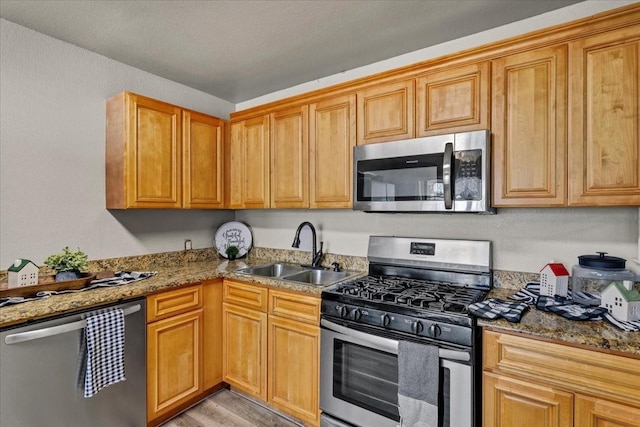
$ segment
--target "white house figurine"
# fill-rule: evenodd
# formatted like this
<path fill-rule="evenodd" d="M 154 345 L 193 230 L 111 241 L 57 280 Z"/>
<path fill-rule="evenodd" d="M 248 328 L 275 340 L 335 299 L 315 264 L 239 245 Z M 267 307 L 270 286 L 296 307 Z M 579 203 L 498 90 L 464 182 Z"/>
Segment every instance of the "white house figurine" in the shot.
<path fill-rule="evenodd" d="M 636 321 L 640 320 L 640 292 L 634 288 L 634 281 L 626 280 L 622 282 L 612 282 L 601 292 L 601 306 L 607 309 L 610 314 L 618 320 L 623 321 Z"/>
<path fill-rule="evenodd" d="M 39 267 L 31 261 L 27 259 L 16 259 L 14 263 L 8 269 L 8 287 L 11 288 L 33 285 L 38 285 L 38 279 Z"/>
<path fill-rule="evenodd" d="M 569 273 L 562 263 L 549 262 L 540 272 L 540 295 L 554 297 L 552 296 L 566 297 L 568 292 L 568 283 Z"/>

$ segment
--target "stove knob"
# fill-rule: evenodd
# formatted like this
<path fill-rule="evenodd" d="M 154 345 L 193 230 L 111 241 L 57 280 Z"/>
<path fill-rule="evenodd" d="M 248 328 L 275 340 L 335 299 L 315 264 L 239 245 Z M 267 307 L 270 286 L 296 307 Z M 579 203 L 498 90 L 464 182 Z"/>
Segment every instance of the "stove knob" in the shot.
<path fill-rule="evenodd" d="M 432 324 L 429 329 L 429 331 L 432 337 L 438 337 L 441 333 L 441 328 L 436 324 Z"/>
<path fill-rule="evenodd" d="M 353 312 L 353 319 L 356 321 L 360 320 L 362 314 L 360 309 L 355 309 Z"/>
<path fill-rule="evenodd" d="M 417 320 L 411 324 L 411 329 L 414 334 L 418 334 L 422 332 L 424 328 L 421 322 Z"/>
<path fill-rule="evenodd" d="M 343 305 L 338 307 L 337 308 L 339 316 L 343 318 L 347 317 L 348 313 L 348 310 L 346 306 Z"/>
<path fill-rule="evenodd" d="M 383 314 L 382 316 L 381 314 L 381 325 L 384 327 L 388 327 L 390 323 L 391 319 L 390 318 L 387 314 Z"/>

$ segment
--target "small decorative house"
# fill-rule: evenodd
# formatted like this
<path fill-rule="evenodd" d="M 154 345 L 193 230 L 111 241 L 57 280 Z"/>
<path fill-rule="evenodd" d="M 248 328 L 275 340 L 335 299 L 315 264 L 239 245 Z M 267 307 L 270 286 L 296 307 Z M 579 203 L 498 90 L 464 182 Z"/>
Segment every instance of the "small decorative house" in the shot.
<path fill-rule="evenodd" d="M 551 262 L 542 269 L 540 273 L 540 296 L 555 296 L 566 297 L 568 292 L 568 283 L 569 273 L 562 263 L 555 263 Z"/>
<path fill-rule="evenodd" d="M 8 287 L 11 288 L 33 285 L 38 285 L 38 279 L 39 267 L 31 261 L 27 259 L 17 259 L 8 269 Z"/>
<path fill-rule="evenodd" d="M 623 321 L 636 321 L 640 320 L 640 293 L 633 286 L 633 281 L 626 280 L 623 282 L 613 282 L 604 289 L 601 294 L 601 306 L 607 309 L 610 314 L 618 320 Z"/>

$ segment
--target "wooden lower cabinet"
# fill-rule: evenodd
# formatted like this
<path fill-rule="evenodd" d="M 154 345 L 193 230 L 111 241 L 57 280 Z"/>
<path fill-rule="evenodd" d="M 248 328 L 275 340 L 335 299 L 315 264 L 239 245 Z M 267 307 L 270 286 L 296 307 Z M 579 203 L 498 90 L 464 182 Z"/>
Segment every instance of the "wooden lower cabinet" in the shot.
<path fill-rule="evenodd" d="M 192 286 L 184 287 L 150 296 L 147 300 L 147 419 L 149 426 L 157 425 L 193 404 L 222 383 L 221 318 L 222 280 L 215 280 Z"/>
<path fill-rule="evenodd" d="M 483 427 L 640 427 L 640 359 L 569 346 L 491 330 L 484 330 L 483 338 Z"/>
<path fill-rule="evenodd" d="M 620 404 L 603 399 L 578 394 L 575 400 L 575 425 L 582 427 L 619 427 L 640 426 L 640 408 L 630 408 L 629 406 Z"/>
<path fill-rule="evenodd" d="M 268 341 L 269 345 L 268 366 L 268 400 L 272 405 L 281 410 L 316 425 L 319 420 L 319 346 L 320 330 L 317 325 L 306 324 L 296 320 L 291 320 L 277 316 L 269 316 L 268 325 Z"/>
<path fill-rule="evenodd" d="M 202 308 L 190 312 L 149 324 L 147 328 L 148 350 L 148 419 L 152 419 L 172 409 L 184 401 L 199 394 L 202 390 L 202 373 L 201 366 L 203 314 Z"/>
<path fill-rule="evenodd" d="M 553 389 L 553 388 L 490 373 L 484 373 L 483 380 L 484 417 L 483 426 L 510 427 L 573 427 L 573 394 Z"/>
<path fill-rule="evenodd" d="M 232 386 L 255 397 L 266 400 L 266 378 L 267 356 L 266 350 L 267 340 L 267 314 L 259 311 L 223 302 L 223 364 L 224 380 Z"/>
<path fill-rule="evenodd" d="M 320 296 L 308 295 L 225 279 L 223 294 L 223 349 L 224 381 L 240 391 L 265 401 L 275 408 L 311 426 L 319 425 L 319 354 L 320 334 L 319 324 Z"/>

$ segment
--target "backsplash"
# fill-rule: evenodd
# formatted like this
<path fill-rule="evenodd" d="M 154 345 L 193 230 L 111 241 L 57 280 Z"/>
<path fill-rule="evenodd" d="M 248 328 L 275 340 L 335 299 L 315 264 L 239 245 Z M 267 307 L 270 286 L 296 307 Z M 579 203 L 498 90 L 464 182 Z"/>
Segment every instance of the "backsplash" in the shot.
<path fill-rule="evenodd" d="M 192 262 L 212 261 L 212 264 L 223 259 L 215 248 L 205 248 L 186 251 L 176 251 L 89 261 L 89 270 L 94 272 L 108 270 L 151 271 L 158 267 L 181 265 Z M 279 261 L 301 264 L 310 264 L 312 255 L 307 251 L 253 247 L 247 255 L 246 260 L 254 263 Z M 494 288 L 521 289 L 528 281 L 539 281 L 539 274 L 500 270 L 494 270 Z M 367 272 L 369 263 L 365 257 L 325 253 L 322 259 L 321 265 L 331 269 L 331 264 L 335 262 L 339 263 L 341 269 L 346 270 Z M 48 266 L 40 266 L 40 276 L 50 275 L 54 273 Z M 7 278 L 7 270 L 0 270 L 0 282 L 5 282 Z"/>

